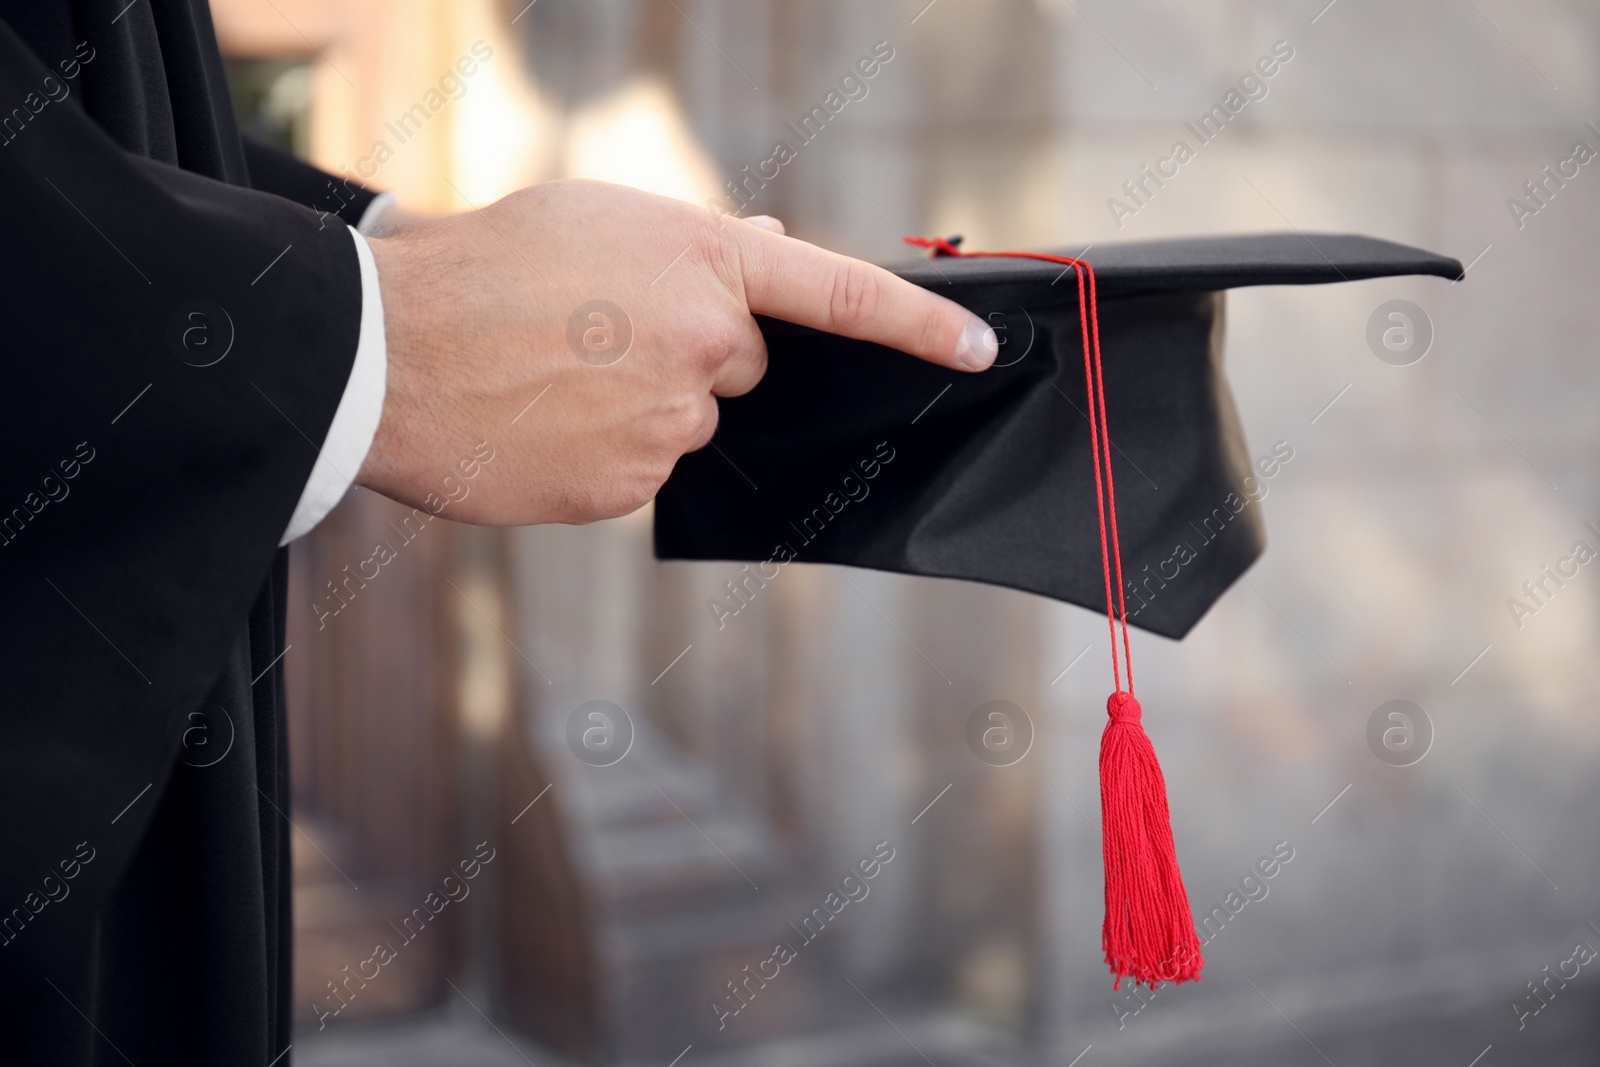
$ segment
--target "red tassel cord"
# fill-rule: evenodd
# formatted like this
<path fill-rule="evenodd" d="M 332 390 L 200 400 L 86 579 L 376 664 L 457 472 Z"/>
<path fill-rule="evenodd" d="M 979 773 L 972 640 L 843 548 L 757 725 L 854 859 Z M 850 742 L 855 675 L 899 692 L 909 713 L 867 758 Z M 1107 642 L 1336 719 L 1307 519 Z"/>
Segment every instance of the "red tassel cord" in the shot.
<path fill-rule="evenodd" d="M 1118 990 L 1124 976 L 1152 988 L 1158 983 L 1199 980 L 1204 963 L 1176 856 L 1164 778 L 1141 720 L 1141 709 L 1134 692 L 1104 392 L 1095 281 L 1091 264 L 1076 258 L 1024 252 L 962 252 L 958 239 L 904 238 L 909 245 L 932 250 L 934 256 L 975 256 L 1037 259 L 1072 267 L 1077 281 L 1098 517 L 1115 690 L 1107 704 L 1109 719 L 1103 733 L 1100 761 L 1105 882 L 1104 954 Z M 1119 623 L 1122 633 L 1120 657 L 1117 638 Z M 1127 690 L 1122 689 L 1123 666 L 1127 676 Z"/>

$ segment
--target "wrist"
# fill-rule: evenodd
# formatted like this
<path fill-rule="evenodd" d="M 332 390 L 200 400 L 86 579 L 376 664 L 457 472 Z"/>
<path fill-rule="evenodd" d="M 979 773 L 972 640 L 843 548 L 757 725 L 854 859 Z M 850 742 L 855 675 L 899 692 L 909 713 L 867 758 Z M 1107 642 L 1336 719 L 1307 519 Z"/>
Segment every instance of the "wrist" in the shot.
<path fill-rule="evenodd" d="M 364 462 L 354 481 L 361 486 L 393 496 L 401 434 L 399 410 L 403 408 L 402 397 L 409 387 L 403 368 L 414 331 L 402 310 L 412 303 L 407 293 L 409 272 L 406 266 L 406 251 L 396 239 L 367 237 L 378 277 L 379 299 L 382 305 L 386 366 L 386 391 L 378 427 Z"/>
<path fill-rule="evenodd" d="M 459 220 L 443 220 L 370 241 L 380 289 L 387 349 L 387 386 L 382 415 L 367 459 L 357 479 L 358 484 L 404 503 L 418 505 L 435 485 L 440 455 L 467 454 L 473 441 L 466 441 L 459 408 L 470 401 L 476 384 L 472 357 L 482 342 L 470 332 L 492 309 L 476 307 L 469 265 L 461 261 L 459 236 L 440 230 L 453 229 Z"/>
<path fill-rule="evenodd" d="M 358 228 L 364 236 L 386 238 L 409 230 L 434 220 L 438 216 L 414 210 L 398 202 L 392 194 L 384 193 L 370 205 Z"/>

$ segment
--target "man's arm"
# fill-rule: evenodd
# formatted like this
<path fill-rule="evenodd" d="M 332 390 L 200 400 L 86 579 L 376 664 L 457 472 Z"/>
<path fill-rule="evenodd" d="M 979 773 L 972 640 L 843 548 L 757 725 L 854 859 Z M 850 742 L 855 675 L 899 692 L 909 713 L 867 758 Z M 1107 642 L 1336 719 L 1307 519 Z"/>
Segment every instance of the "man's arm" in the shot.
<path fill-rule="evenodd" d="M 361 475 L 366 484 L 418 506 L 441 499 L 451 467 L 440 448 L 471 464 L 472 450 L 495 435 L 483 404 L 512 404 L 524 389 L 555 390 L 539 427 L 520 431 L 508 445 L 512 459 L 473 504 L 452 510 L 453 517 L 486 522 L 589 521 L 633 510 L 652 497 L 683 452 L 704 446 L 715 429 L 715 395 L 734 396 L 754 386 L 765 366 L 765 350 L 751 314 L 762 313 L 903 349 L 936 362 L 976 371 L 992 363 L 998 343 L 986 324 L 955 305 L 868 265 L 784 238 L 782 224 L 765 216 L 737 221 L 629 189 L 590 182 L 555 182 L 513 195 L 486 209 L 439 221 L 389 211 L 400 224 L 377 227 L 375 254 L 382 283 L 387 355 L 385 383 L 360 356 L 326 450 L 372 451 Z M 369 224 L 382 206 L 369 191 L 258 143 L 248 153 L 253 179 L 319 208 L 319 217 Z M 313 525 L 348 487 L 321 461 L 285 539 Z M 614 329 L 628 333 L 625 350 L 576 356 L 573 341 Z M 374 443 L 368 423 L 345 414 L 382 400 L 385 415 Z M 593 321 L 589 293 L 628 298 Z"/>

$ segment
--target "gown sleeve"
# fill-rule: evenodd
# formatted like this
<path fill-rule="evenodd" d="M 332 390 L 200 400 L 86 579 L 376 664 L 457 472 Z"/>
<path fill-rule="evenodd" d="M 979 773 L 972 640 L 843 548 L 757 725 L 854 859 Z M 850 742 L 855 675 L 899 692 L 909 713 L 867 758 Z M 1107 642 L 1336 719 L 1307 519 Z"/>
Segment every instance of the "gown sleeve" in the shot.
<path fill-rule="evenodd" d="M 307 206 L 329 225 L 339 222 L 355 227 L 359 225 L 366 210 L 378 194 L 352 179 L 334 176 L 292 155 L 247 134 L 242 139 L 252 187 Z"/>
<path fill-rule="evenodd" d="M 6 205 L 0 249 L 0 575 L 0 739 L 0 948 L 12 962 L 52 941 L 38 926 L 83 923 L 136 848 L 180 747 L 184 720 L 216 680 L 261 588 L 343 393 L 358 344 L 363 298 L 356 246 L 349 229 L 290 199 L 220 182 L 122 151 L 71 97 L 71 74 L 44 66 L 4 21 L 0 21 L 0 198 Z M 47 908 L 64 886 L 74 899 Z"/>

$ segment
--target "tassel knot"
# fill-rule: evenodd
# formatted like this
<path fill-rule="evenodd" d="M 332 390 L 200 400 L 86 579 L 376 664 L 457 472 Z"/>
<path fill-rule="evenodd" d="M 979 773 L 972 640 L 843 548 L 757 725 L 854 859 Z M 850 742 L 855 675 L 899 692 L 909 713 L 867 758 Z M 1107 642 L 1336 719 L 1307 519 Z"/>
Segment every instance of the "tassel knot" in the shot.
<path fill-rule="evenodd" d="M 1113 721 L 1123 721 L 1137 724 L 1141 722 L 1142 709 L 1139 703 L 1132 693 L 1118 690 L 1108 699 L 1107 706 L 1108 714 Z"/>

